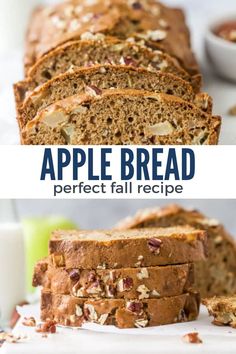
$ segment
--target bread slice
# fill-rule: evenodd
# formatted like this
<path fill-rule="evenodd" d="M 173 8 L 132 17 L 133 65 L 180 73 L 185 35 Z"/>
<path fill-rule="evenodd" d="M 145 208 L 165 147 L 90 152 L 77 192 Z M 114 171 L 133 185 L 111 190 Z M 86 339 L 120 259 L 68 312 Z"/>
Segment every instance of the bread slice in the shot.
<path fill-rule="evenodd" d="M 136 37 L 146 43 L 146 44 L 165 51 L 172 56 L 177 58 L 181 64 L 191 73 L 200 73 L 194 56 L 191 50 L 190 38 L 189 31 L 186 25 L 184 15 L 182 11 L 178 9 L 171 9 L 153 0 L 128 1 L 126 0 L 109 0 L 103 1 L 99 0 L 89 4 L 86 2 L 65 2 L 50 7 L 46 7 L 37 11 L 30 22 L 27 38 L 26 55 L 27 68 L 34 63 L 42 56 L 65 42 L 83 37 L 84 33 L 90 33 L 94 34 L 101 33 L 114 36 L 123 39 Z"/>
<path fill-rule="evenodd" d="M 209 315 L 214 317 L 213 325 L 214 324 L 220 326 L 225 326 L 227 325 L 233 327 L 231 328 L 236 328 L 236 295 L 232 296 L 229 296 L 215 297 L 203 300 L 203 303 L 207 308 L 209 312 Z"/>
<path fill-rule="evenodd" d="M 156 298 L 175 296 L 180 295 L 187 292 L 194 287 L 194 268 L 192 264 L 188 264 L 168 266 L 141 268 L 102 269 L 88 270 L 56 268 L 52 265 L 49 259 L 38 262 L 34 269 L 33 286 L 43 286 L 44 290 L 48 290 L 55 294 L 59 294 L 72 295 L 76 297 L 99 298 L 116 298 L 133 299 Z"/>
<path fill-rule="evenodd" d="M 93 322 L 102 325 L 114 325 L 120 328 L 147 327 L 155 326 L 174 323 L 192 321 L 197 319 L 199 311 L 199 297 L 197 293 L 191 294 L 185 294 L 173 297 L 158 299 L 148 299 L 127 301 L 123 299 L 81 299 L 67 295 L 53 294 L 49 292 L 43 291 L 41 298 L 41 319 L 44 321 L 48 319 L 55 320 L 58 324 L 68 326 L 79 327 L 85 322 Z"/>
<path fill-rule="evenodd" d="M 210 297 L 216 295 L 236 294 L 236 242 L 225 229 L 217 220 L 209 219 L 198 211 L 194 210 L 188 210 L 176 205 L 171 205 L 163 208 L 156 208 L 139 211 L 135 216 L 127 219 L 120 223 L 116 228 L 123 230 L 127 229 L 138 228 L 168 227 L 187 224 L 198 229 L 202 229 L 206 231 L 208 235 L 208 245 L 209 255 L 207 261 L 197 263 L 195 266 L 196 287 L 200 292 L 203 297 Z"/>
<path fill-rule="evenodd" d="M 159 144 L 202 144 L 217 144 L 222 119 L 205 114 L 192 104 L 170 95 L 152 93 L 140 90 L 119 90 L 113 89 L 102 91 L 92 87 L 89 95 L 76 95 L 57 102 L 38 113 L 34 119 L 28 122 L 20 121 L 20 127 L 26 125 L 22 132 L 22 143 L 28 145 L 90 145 L 105 145 L 144 144 L 148 145 Z"/>
<path fill-rule="evenodd" d="M 155 74 L 145 69 L 129 67 L 129 66 L 96 65 L 95 67 L 83 68 L 60 75 L 37 88 L 31 93 L 28 91 L 23 95 L 28 97 L 22 102 L 21 99 L 21 89 L 18 89 L 18 84 L 15 85 L 16 99 L 19 108 L 18 110 L 22 120 L 25 121 L 32 120 L 39 111 L 56 102 L 79 93 L 86 92 L 87 86 L 94 86 L 101 90 L 113 88 L 120 89 L 141 89 L 152 92 L 160 93 L 164 93 L 180 97 L 187 101 L 195 103 L 204 111 L 211 114 L 212 105 L 206 104 L 211 101 L 207 94 L 199 94 L 195 96 L 191 86 L 185 81 L 171 74 L 166 74 L 159 72 Z"/>
<path fill-rule="evenodd" d="M 90 66 L 98 64 L 109 64 L 118 65 L 122 64 L 128 66 L 145 68 L 152 72 L 161 72 L 170 73 L 175 75 L 190 83 L 196 93 L 200 91 L 201 85 L 201 78 L 200 74 L 192 76 L 182 69 L 176 60 L 165 53 L 151 49 L 139 44 L 123 40 L 119 40 L 115 38 L 98 35 L 96 36 L 91 36 L 86 39 L 69 42 L 51 51 L 38 60 L 32 68 L 28 71 L 27 82 L 22 82 L 18 87 L 21 97 L 23 96 L 27 85 L 27 90 L 31 90 L 53 78 L 74 68 Z"/>
<path fill-rule="evenodd" d="M 89 269 L 96 269 L 102 267 L 109 269 L 118 268 L 149 267 L 153 266 L 191 263 L 194 261 L 204 260 L 207 255 L 207 247 L 206 249 L 207 237 L 206 232 L 199 230 L 195 230 L 187 226 L 185 227 L 178 227 L 158 229 L 149 229 L 118 231 L 55 231 L 50 239 L 49 248 L 55 266 L 65 266 L 67 270 L 72 268 Z"/>

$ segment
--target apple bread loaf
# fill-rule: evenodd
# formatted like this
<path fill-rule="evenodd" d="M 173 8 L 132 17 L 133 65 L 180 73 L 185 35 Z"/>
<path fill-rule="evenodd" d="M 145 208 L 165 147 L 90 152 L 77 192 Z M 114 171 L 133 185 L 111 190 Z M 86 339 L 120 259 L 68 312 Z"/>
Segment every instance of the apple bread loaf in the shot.
<path fill-rule="evenodd" d="M 166 74 L 159 72 L 154 75 L 149 71 L 145 69 L 135 68 L 127 66 L 97 65 L 95 67 L 83 68 L 60 75 L 37 88 L 31 94 L 28 90 L 24 94 L 25 100 L 21 102 L 22 86 L 20 82 L 20 90 L 17 84 L 15 86 L 15 93 L 20 118 L 24 122 L 33 119 L 39 111 L 58 101 L 77 94 L 85 92 L 87 87 L 96 87 L 101 90 L 113 88 L 120 89 L 141 89 L 152 92 L 159 93 L 164 93 L 180 97 L 184 100 L 194 103 L 201 109 L 211 114 L 212 107 L 211 100 L 207 94 L 198 94 L 195 96 L 191 86 L 185 81 L 171 74 Z"/>
<path fill-rule="evenodd" d="M 135 300 L 127 301 L 123 299 L 83 299 L 67 295 L 53 294 L 43 290 L 41 298 L 41 319 L 44 321 L 48 319 L 54 320 L 61 325 L 75 327 L 79 327 L 85 322 L 93 322 L 102 325 L 114 325 L 120 328 L 131 328 L 138 327 L 138 328 L 162 325 L 166 324 L 184 322 L 195 320 L 198 316 L 199 310 L 199 297 L 198 293 L 184 294 L 178 296 L 158 299 L 153 299 Z"/>
<path fill-rule="evenodd" d="M 139 211 L 135 216 L 127 219 L 117 225 L 117 229 L 147 228 L 160 227 L 168 227 L 187 224 L 198 229 L 202 229 L 206 231 L 208 235 L 208 245 L 209 255 L 206 262 L 198 262 L 195 266 L 196 287 L 200 292 L 203 297 L 210 297 L 216 295 L 231 295 L 236 293 L 236 242 L 228 233 L 222 224 L 220 224 L 217 220 L 209 219 L 199 212 L 194 210 L 188 210 L 176 205 L 171 205 L 164 208 L 158 208 L 143 210 Z"/>
<path fill-rule="evenodd" d="M 37 263 L 34 270 L 33 282 L 33 286 L 43 286 L 44 290 L 50 291 L 54 294 L 71 295 L 84 298 L 116 298 L 133 299 L 160 298 L 180 295 L 187 292 L 194 287 L 194 269 L 193 264 L 188 264 L 168 266 L 141 268 L 101 269 L 88 270 L 72 269 L 67 270 L 62 267 L 56 268 L 51 264 L 48 258 Z"/>
<path fill-rule="evenodd" d="M 22 132 L 22 143 L 28 145 L 85 145 L 89 144 L 98 145 L 122 145 L 127 144 L 140 145 L 145 144 L 150 145 L 157 144 L 166 145 L 217 144 L 222 119 L 206 114 L 194 105 L 177 97 L 169 95 L 152 93 L 140 90 L 120 90 L 112 89 L 102 91 L 96 87 L 90 87 L 86 94 L 76 95 L 57 102 L 40 111 L 33 120 L 28 122 L 20 121 L 20 127 L 26 125 Z"/>
<path fill-rule="evenodd" d="M 200 91 L 201 85 L 201 75 L 192 76 L 182 69 L 176 60 L 167 54 L 160 51 L 150 49 L 140 44 L 122 40 L 111 37 L 106 37 L 102 35 L 95 35 L 91 36 L 87 35 L 87 40 L 85 35 L 83 40 L 72 41 L 58 47 L 42 57 L 35 64 L 28 72 L 27 81 L 18 86 L 21 90 L 23 95 L 26 86 L 31 90 L 51 79 L 74 68 L 81 67 L 85 67 L 100 64 L 124 65 L 128 66 L 145 68 L 152 72 L 160 72 L 171 73 L 190 83 L 196 93 Z"/>
<path fill-rule="evenodd" d="M 55 231 L 50 239 L 49 248 L 50 253 L 54 266 L 63 267 L 67 269 L 77 268 L 84 269 L 97 269 L 102 267 L 107 269 L 120 268 L 149 267 L 163 265 L 169 265 L 189 263 L 196 261 L 204 260 L 207 255 L 207 236 L 205 231 L 197 230 L 187 226 L 158 229 L 146 229 L 118 231 Z M 92 257 L 87 256 L 92 254 Z"/>
<path fill-rule="evenodd" d="M 51 50 L 68 41 L 81 38 L 86 33 L 96 34 L 101 33 L 123 39 L 133 38 L 144 43 L 148 46 L 163 50 L 177 59 L 184 68 L 192 74 L 199 74 L 199 69 L 191 49 L 189 30 L 186 25 L 184 15 L 182 11 L 178 9 L 171 9 L 153 0 L 125 1 L 127 0 L 99 0 L 91 2 L 86 1 L 74 0 L 55 5 L 50 7 L 40 8 L 34 14 L 28 30 L 26 45 L 26 70 L 35 63 L 38 59 Z"/>
<path fill-rule="evenodd" d="M 215 297 L 203 300 L 203 304 L 207 307 L 209 314 L 209 315 L 214 317 L 213 324 L 220 326 L 231 326 L 232 328 L 236 328 L 236 295 L 232 295 L 234 296 L 225 296 Z"/>

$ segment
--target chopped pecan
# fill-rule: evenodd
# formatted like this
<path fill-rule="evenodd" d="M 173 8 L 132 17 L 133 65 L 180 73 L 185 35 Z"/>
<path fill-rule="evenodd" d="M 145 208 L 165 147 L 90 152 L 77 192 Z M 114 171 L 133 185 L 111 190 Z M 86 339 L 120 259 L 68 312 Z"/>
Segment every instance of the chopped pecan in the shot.
<path fill-rule="evenodd" d="M 140 281 L 141 280 L 145 278 L 149 278 L 149 274 L 147 268 L 141 268 L 139 273 L 137 273 L 137 277 Z"/>
<path fill-rule="evenodd" d="M 121 292 L 131 290 L 133 286 L 133 279 L 129 277 L 125 277 L 127 278 L 123 278 L 118 281 L 117 286 L 117 290 Z"/>
<path fill-rule="evenodd" d="M 70 271 L 69 276 L 72 281 L 79 281 L 80 277 L 80 273 L 78 269 L 74 269 Z"/>
<path fill-rule="evenodd" d="M 139 319 L 137 320 L 136 320 L 134 324 L 135 326 L 135 327 L 139 328 L 143 328 L 147 326 L 148 324 L 148 320 L 146 319 Z"/>
<path fill-rule="evenodd" d="M 88 279 L 87 277 L 89 283 L 91 283 L 95 282 L 97 278 L 95 272 L 91 271 L 88 275 Z"/>
<path fill-rule="evenodd" d="M 143 7 L 141 3 L 137 1 L 136 1 L 132 3 L 132 8 L 136 10 L 141 10 Z"/>
<path fill-rule="evenodd" d="M 36 325 L 36 321 L 34 317 L 25 318 L 27 317 L 25 317 L 23 322 L 21 323 L 25 326 L 31 327 L 35 327 Z"/>
<path fill-rule="evenodd" d="M 98 322 L 100 325 L 104 325 L 109 315 L 110 314 L 102 314 L 98 320 Z"/>
<path fill-rule="evenodd" d="M 143 308 L 143 304 L 141 302 L 133 301 L 129 301 L 128 303 L 127 301 L 126 308 L 127 310 L 134 313 L 138 315 L 142 313 Z"/>
<path fill-rule="evenodd" d="M 160 252 L 160 250 L 162 243 L 162 241 L 160 239 L 152 238 L 148 240 L 148 246 L 151 252 L 157 254 L 161 253 Z"/>
<path fill-rule="evenodd" d="M 86 289 L 87 293 L 92 294 L 99 294 L 102 290 L 100 283 L 97 279 L 96 281 L 89 286 L 90 287 Z"/>
<path fill-rule="evenodd" d="M 116 289 L 113 285 L 109 284 L 111 285 L 107 285 L 106 288 L 107 296 L 113 298 L 115 296 L 116 292 Z"/>
<path fill-rule="evenodd" d="M 84 309 L 84 314 L 86 319 L 92 321 L 97 321 L 98 317 L 97 312 L 95 310 L 94 306 L 91 304 L 85 304 Z"/>
<path fill-rule="evenodd" d="M 140 293 L 139 298 L 140 299 L 150 298 L 149 297 L 150 290 L 143 284 L 139 286 L 138 285 L 137 292 L 139 292 Z"/>
<path fill-rule="evenodd" d="M 102 90 L 97 87 L 94 85 L 89 85 L 91 86 L 87 86 L 86 89 L 86 93 L 87 93 L 92 96 L 97 96 L 102 95 Z"/>
<path fill-rule="evenodd" d="M 121 57 L 120 62 L 120 64 L 128 66 L 132 66 L 137 67 L 138 65 L 137 63 L 133 58 L 129 57 Z"/>
<path fill-rule="evenodd" d="M 199 337 L 199 334 L 196 332 L 192 332 L 194 333 L 190 333 L 186 334 L 182 337 L 184 342 L 189 343 L 195 344 L 199 344 L 203 342 L 202 341 Z"/>
<path fill-rule="evenodd" d="M 36 328 L 36 332 L 41 333 L 56 333 L 56 321 L 52 320 L 46 320 L 46 322 L 39 324 Z"/>

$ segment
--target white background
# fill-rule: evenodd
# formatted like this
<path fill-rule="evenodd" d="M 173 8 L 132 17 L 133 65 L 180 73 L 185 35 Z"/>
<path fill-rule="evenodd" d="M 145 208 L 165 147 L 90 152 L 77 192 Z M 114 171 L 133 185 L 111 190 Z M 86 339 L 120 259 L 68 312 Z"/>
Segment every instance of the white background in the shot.
<path fill-rule="evenodd" d="M 193 181 L 189 181 L 184 189 L 185 193 L 182 197 L 186 199 L 198 199 L 196 200 L 183 200 L 179 203 L 189 207 L 199 208 L 204 212 L 211 217 L 217 218 L 226 224 L 231 231 L 236 234 L 236 200 L 205 200 L 208 198 L 224 198 L 236 198 L 236 164 L 234 163 L 236 154 L 236 147 L 218 147 L 205 148 L 203 147 L 195 147 L 196 155 L 196 176 Z M 136 200 L 128 200 L 126 196 L 123 196 L 123 200 L 112 200 L 113 196 L 106 195 L 105 198 L 111 198 L 111 200 L 46 200 L 22 200 L 17 202 L 18 210 L 20 217 L 26 216 L 54 214 L 61 214 L 73 218 L 83 228 L 105 228 L 113 226 L 119 219 L 134 213 L 137 209 L 151 206 L 162 205 L 173 202 L 174 196 L 167 200 L 160 200 L 158 196 L 153 196 L 153 200 L 145 200 L 141 201 L 139 196 L 135 195 L 131 196 Z M 0 164 L 1 168 L 0 179 L 0 198 L 7 198 L 11 197 L 16 199 L 29 198 L 37 198 L 44 199 L 51 195 L 52 190 L 49 183 L 39 182 L 43 153 L 43 147 L 22 147 L 12 146 L 10 147 L 0 147 Z M 115 175 L 117 172 L 117 164 L 112 167 Z M 68 178 L 64 183 L 73 183 Z M 116 147 L 113 149 L 117 150 L 120 148 Z M 7 153 L 4 154 L 4 148 Z M 122 195 L 118 197 L 122 199 Z"/>

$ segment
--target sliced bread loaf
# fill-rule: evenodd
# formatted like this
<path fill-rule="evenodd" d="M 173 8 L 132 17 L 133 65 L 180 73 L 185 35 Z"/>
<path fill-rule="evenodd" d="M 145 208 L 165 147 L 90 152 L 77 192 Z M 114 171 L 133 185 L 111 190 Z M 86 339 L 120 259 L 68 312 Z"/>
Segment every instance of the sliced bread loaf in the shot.
<path fill-rule="evenodd" d="M 28 72 L 28 81 L 26 84 L 28 90 L 31 90 L 52 78 L 75 67 L 91 66 L 97 64 L 107 64 L 122 65 L 145 68 L 153 72 L 159 71 L 164 72 L 171 73 L 187 81 L 192 85 L 195 92 L 199 92 L 201 87 L 201 76 L 198 74 L 192 76 L 182 69 L 176 60 L 167 54 L 160 51 L 150 49 L 145 46 L 131 42 L 101 35 L 84 35 L 82 40 L 72 41 L 58 47 L 42 57 L 35 64 Z M 22 87 L 22 96 L 25 90 L 25 84 L 23 81 L 22 86 L 18 85 L 19 89 Z"/>
<path fill-rule="evenodd" d="M 88 95 L 76 95 L 57 102 L 39 112 L 33 120 L 28 122 L 20 121 L 20 127 L 26 125 L 22 132 L 22 144 L 45 145 L 65 144 L 80 145 L 92 144 L 96 145 L 133 144 L 206 144 L 217 144 L 221 123 L 221 119 L 206 114 L 192 104 L 170 95 L 152 93 L 140 90 L 117 90 L 113 89 L 102 91 L 92 87 Z"/>
<path fill-rule="evenodd" d="M 207 247 L 206 249 L 207 237 L 206 232 L 194 229 L 186 226 L 187 227 L 178 227 L 158 229 L 145 229 L 121 231 L 55 231 L 52 235 L 49 245 L 49 250 L 55 266 L 65 266 L 67 270 L 72 268 L 89 269 L 96 269 L 102 267 L 109 269 L 118 268 L 149 267 L 153 266 L 192 263 L 194 261 L 204 260 L 207 255 Z"/>
<path fill-rule="evenodd" d="M 190 38 L 188 29 L 186 25 L 184 16 L 181 10 L 169 8 L 153 0 L 125 1 L 127 0 L 108 0 L 104 1 L 98 0 L 91 3 L 78 1 L 71 1 L 40 9 L 35 13 L 30 24 L 27 38 L 26 59 L 27 67 L 31 66 L 38 59 L 49 51 L 70 40 L 78 39 L 85 33 L 100 33 L 109 34 L 122 39 L 136 36 L 146 42 L 147 44 L 164 50 L 172 56 L 177 58 L 184 67 L 191 73 L 199 73 L 198 67 L 190 46 Z"/>
<path fill-rule="evenodd" d="M 220 326 L 231 326 L 232 328 L 236 328 L 236 295 L 232 296 L 229 296 L 215 297 L 203 300 L 203 303 L 207 308 L 209 312 L 209 315 L 214 317 L 213 324 Z"/>
<path fill-rule="evenodd" d="M 44 290 L 48 290 L 55 294 L 59 294 L 72 295 L 76 297 L 99 298 L 97 297 L 108 298 L 141 299 L 150 298 L 160 298 L 180 295 L 189 291 L 194 285 L 194 268 L 192 264 L 188 264 L 168 266 L 141 268 L 102 269 L 88 270 L 73 269 L 67 270 L 64 267 L 56 268 L 51 264 L 50 259 L 46 259 L 37 263 L 34 270 L 33 282 L 33 286 L 43 286 Z"/>
<path fill-rule="evenodd" d="M 199 106 L 199 108 L 211 114 L 212 104 L 205 104 L 206 100 L 210 102 L 211 100 L 207 94 L 198 94 L 195 96 L 191 86 L 185 81 L 171 74 L 166 74 L 159 72 L 155 74 L 145 69 L 129 67 L 127 66 L 98 65 L 88 68 L 84 68 L 63 74 L 58 76 L 37 88 L 31 93 L 26 91 L 23 97 L 27 96 L 23 102 L 21 101 L 21 88 L 19 89 L 18 84 L 15 85 L 16 99 L 18 103 L 19 118 L 23 123 L 33 119 L 39 111 L 58 101 L 62 100 L 70 96 L 85 92 L 87 87 L 96 87 L 101 90 L 113 88 L 120 89 L 140 89 L 157 93 L 164 93 L 180 97 L 189 102 L 192 102 Z"/>
<path fill-rule="evenodd" d="M 121 299 L 81 299 L 67 295 L 53 294 L 49 292 L 43 291 L 41 299 L 41 319 L 44 321 L 48 319 L 55 320 L 58 324 L 68 326 L 79 327 L 85 322 L 93 322 L 102 325 L 114 325 L 120 328 L 147 327 L 195 320 L 198 316 L 199 310 L 199 298 L 198 294 L 185 294 L 173 297 L 158 299 L 133 300 L 129 301 Z"/>
<path fill-rule="evenodd" d="M 119 229 L 124 229 L 156 227 L 167 227 L 187 224 L 198 229 L 204 229 L 208 235 L 208 242 L 209 256 L 206 262 L 200 262 L 196 264 L 196 286 L 203 297 L 208 297 L 216 295 L 235 294 L 236 292 L 236 242 L 228 233 L 222 224 L 220 224 L 217 220 L 209 219 L 199 212 L 194 210 L 188 210 L 176 205 L 172 205 L 164 208 L 158 208 L 143 210 L 139 211 L 135 216 L 127 219 L 120 223 L 117 227 Z"/>

